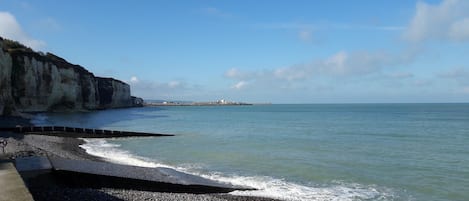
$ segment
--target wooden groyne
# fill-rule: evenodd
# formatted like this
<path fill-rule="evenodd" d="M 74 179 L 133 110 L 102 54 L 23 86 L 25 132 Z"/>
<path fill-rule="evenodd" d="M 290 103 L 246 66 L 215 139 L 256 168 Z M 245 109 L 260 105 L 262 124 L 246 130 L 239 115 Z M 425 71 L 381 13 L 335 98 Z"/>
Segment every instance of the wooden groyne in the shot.
<path fill-rule="evenodd" d="M 106 138 L 129 137 L 148 137 L 171 136 L 175 136 L 172 134 L 167 134 L 151 133 L 141 132 L 123 131 L 107 130 L 103 129 L 81 128 L 74 127 L 56 126 L 20 126 L 16 127 L 4 127 L 0 128 L 0 131 L 6 131 L 18 133 L 28 134 L 51 135 L 53 136 L 68 137 L 97 138 Z"/>

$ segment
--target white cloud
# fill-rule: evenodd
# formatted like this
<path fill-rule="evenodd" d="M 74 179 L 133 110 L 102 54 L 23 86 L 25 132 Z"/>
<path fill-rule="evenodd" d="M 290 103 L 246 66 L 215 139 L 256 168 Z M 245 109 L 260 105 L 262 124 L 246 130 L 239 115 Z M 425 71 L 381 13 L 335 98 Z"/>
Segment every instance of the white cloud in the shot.
<path fill-rule="evenodd" d="M 231 68 L 225 72 L 224 76 L 231 79 L 240 80 L 248 80 L 255 79 L 260 77 L 264 77 L 267 72 L 260 71 L 254 72 L 244 72 L 237 68 Z"/>
<path fill-rule="evenodd" d="M 339 77 L 353 77 L 366 75 L 380 72 L 386 68 L 391 68 L 397 65 L 406 63 L 411 61 L 416 55 L 412 52 L 403 52 L 397 55 L 393 55 L 385 52 L 373 51 L 375 52 L 353 52 L 349 53 L 345 51 L 340 51 L 325 59 L 321 59 L 315 60 L 309 63 L 295 65 L 268 70 L 245 72 L 235 68 L 229 69 L 225 74 L 226 77 L 238 81 L 234 86 L 244 86 L 245 82 L 257 83 L 258 85 L 269 86 L 269 83 L 282 83 L 287 84 L 295 82 L 313 79 L 315 77 L 330 77 L 334 78 Z M 409 73 L 402 73 L 393 75 L 396 78 L 404 78 L 414 76 Z M 260 83 L 268 83 L 266 84 L 259 84 Z"/>
<path fill-rule="evenodd" d="M 235 89 L 239 90 L 245 88 L 248 84 L 248 82 L 244 81 L 240 81 L 231 87 L 234 89 Z"/>
<path fill-rule="evenodd" d="M 383 67 L 389 67 L 393 66 L 397 64 L 403 63 L 403 58 L 398 55 L 392 55 L 388 53 L 384 52 L 377 51 L 369 52 L 361 51 L 353 52 L 349 53 L 344 51 L 341 51 L 324 60 L 316 62 L 312 67 L 317 68 L 317 72 L 321 74 L 336 76 L 363 75 L 364 75 L 380 71 Z"/>
<path fill-rule="evenodd" d="M 445 0 L 437 5 L 433 5 L 422 2 L 418 2 L 416 6 L 416 11 L 414 16 L 407 27 L 403 35 L 405 39 L 414 42 L 419 42 L 432 39 L 435 40 L 450 40 L 454 41 L 469 40 L 469 1 L 465 0 Z"/>
<path fill-rule="evenodd" d="M 167 84 L 168 87 L 173 89 L 176 88 L 177 88 L 183 85 L 184 84 L 179 81 L 171 81 L 168 83 Z"/>
<path fill-rule="evenodd" d="M 438 77 L 441 78 L 445 79 L 448 81 L 452 81 L 459 84 L 464 86 L 469 85 L 469 69 L 467 68 L 457 67 L 459 68 L 454 68 L 438 74 Z"/>
<path fill-rule="evenodd" d="M 461 92 L 465 94 L 469 94 L 469 86 L 464 86 L 466 87 L 462 87 Z"/>
<path fill-rule="evenodd" d="M 195 85 L 191 85 L 183 81 L 175 80 L 164 82 L 145 80 L 140 79 L 133 75 L 128 82 L 131 87 L 131 91 L 133 95 L 145 98 L 156 99 L 174 100 L 190 98 L 189 96 L 194 96 L 201 92 L 200 87 Z"/>
<path fill-rule="evenodd" d="M 139 80 L 136 76 L 132 76 L 130 79 L 130 83 L 138 83 L 139 81 Z"/>
<path fill-rule="evenodd" d="M 451 83 L 455 84 L 453 89 L 455 90 L 453 91 L 459 94 L 469 94 L 469 68 L 457 67 L 437 74 L 437 78 L 445 79 L 443 81 L 446 83 Z"/>
<path fill-rule="evenodd" d="M 461 67 L 457 68 L 454 68 L 447 71 L 443 72 L 439 74 L 439 77 L 443 78 L 454 79 L 460 79 L 458 78 L 468 79 L 469 81 L 469 70 Z"/>
<path fill-rule="evenodd" d="M 227 72 L 226 70 L 225 76 L 229 78 L 235 78 L 242 77 L 242 74 L 239 69 L 233 68 L 229 69 Z"/>
<path fill-rule="evenodd" d="M 465 19 L 455 22 L 451 25 L 449 32 L 449 37 L 453 39 L 454 40 L 460 41 L 469 40 L 469 18 L 465 18 Z"/>
<path fill-rule="evenodd" d="M 314 68 L 310 66 L 302 64 L 298 65 L 274 69 L 271 73 L 267 73 L 266 76 L 275 79 L 290 81 L 298 80 L 302 80 L 306 79 L 310 77 L 314 74 Z"/>
<path fill-rule="evenodd" d="M 348 59 L 348 55 L 345 51 L 341 51 L 330 57 L 323 62 L 324 63 L 324 67 L 323 67 L 325 71 L 329 71 L 335 74 L 346 74 L 348 70 L 347 68 L 349 68 L 346 64 L 346 63 Z"/>
<path fill-rule="evenodd" d="M 18 41 L 29 47 L 36 50 L 44 48 L 47 44 L 43 41 L 34 39 L 24 32 L 20 25 L 14 16 L 8 12 L 0 12 L 0 36 L 4 37 L 9 39 Z"/>

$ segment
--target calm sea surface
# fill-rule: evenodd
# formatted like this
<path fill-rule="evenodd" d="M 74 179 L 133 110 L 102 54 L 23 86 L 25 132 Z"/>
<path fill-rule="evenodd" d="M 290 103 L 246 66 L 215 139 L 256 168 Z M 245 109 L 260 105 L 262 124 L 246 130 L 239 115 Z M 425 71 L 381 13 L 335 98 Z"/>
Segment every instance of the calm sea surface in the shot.
<path fill-rule="evenodd" d="M 233 194 L 262 196 L 293 200 L 469 200 L 469 104 L 310 104 L 306 105 L 277 105 L 194 107 L 152 107 L 110 110 L 75 114 L 38 114 L 32 123 L 44 125 L 61 125 L 176 134 L 174 137 L 117 139 L 107 140 L 88 140 L 84 147 L 89 153 L 107 158 L 115 162 L 145 166 L 165 166 L 217 180 L 256 187 L 261 190 L 248 192 L 233 192 Z"/>

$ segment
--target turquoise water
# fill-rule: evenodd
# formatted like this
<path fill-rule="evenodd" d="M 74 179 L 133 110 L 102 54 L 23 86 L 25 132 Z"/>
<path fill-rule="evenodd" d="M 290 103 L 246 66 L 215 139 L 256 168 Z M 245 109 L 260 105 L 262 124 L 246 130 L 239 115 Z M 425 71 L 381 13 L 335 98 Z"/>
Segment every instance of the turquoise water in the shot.
<path fill-rule="evenodd" d="M 226 182 L 251 186 L 261 190 L 248 192 L 236 192 L 232 194 L 262 196 L 293 200 L 469 200 L 469 104 L 314 104 L 310 105 L 276 105 L 196 107 L 151 107 L 100 111 L 91 113 L 38 115 L 35 120 L 37 124 L 77 126 L 177 134 L 175 137 L 117 139 L 107 140 L 90 140 L 83 146 L 89 153 L 105 157 L 116 162 L 146 166 L 169 166 L 183 171 Z"/>

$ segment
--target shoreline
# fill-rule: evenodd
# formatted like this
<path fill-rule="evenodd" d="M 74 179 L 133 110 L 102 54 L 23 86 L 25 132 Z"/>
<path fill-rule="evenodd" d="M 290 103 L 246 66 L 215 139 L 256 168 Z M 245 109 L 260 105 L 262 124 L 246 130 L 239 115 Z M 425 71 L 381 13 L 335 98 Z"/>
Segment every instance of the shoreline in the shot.
<path fill-rule="evenodd" d="M 79 188 L 67 187 L 60 185 L 52 178 L 45 176 L 40 176 L 37 178 L 30 178 L 26 175 L 22 175 L 29 189 L 35 200 L 117 200 L 191 200 L 240 201 L 275 201 L 276 199 L 246 196 L 236 196 L 225 193 L 209 194 L 202 194 L 155 192 L 136 190 L 108 188 L 95 189 L 91 188 Z M 2 131 L 0 134 L 0 139 L 7 140 L 9 144 L 5 147 L 6 157 L 10 159 L 32 156 L 46 156 L 59 157 L 77 160 L 88 160 L 111 163 L 111 160 L 89 154 L 80 146 L 86 143 L 84 140 L 71 137 L 48 136 L 31 134 L 27 135 Z M 13 118 L 8 123 L 11 127 L 11 123 L 24 125 L 26 121 Z M 4 117 L 2 117 L 2 127 L 5 124 Z"/>

